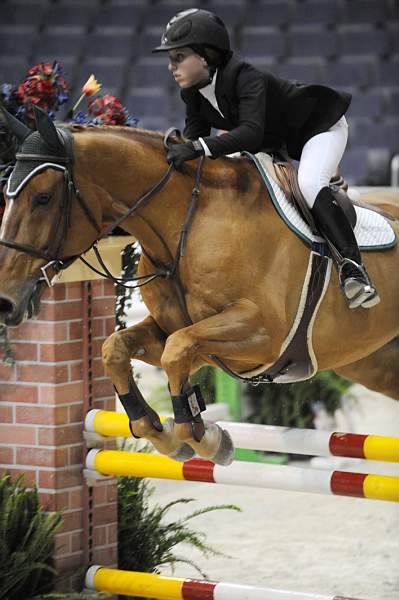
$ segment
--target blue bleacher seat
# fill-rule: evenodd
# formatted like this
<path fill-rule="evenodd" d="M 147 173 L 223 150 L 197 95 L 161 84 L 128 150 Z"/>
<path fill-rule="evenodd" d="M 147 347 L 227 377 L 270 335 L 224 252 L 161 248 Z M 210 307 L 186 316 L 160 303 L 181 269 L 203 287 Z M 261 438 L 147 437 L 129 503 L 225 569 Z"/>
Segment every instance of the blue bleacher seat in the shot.
<path fill-rule="evenodd" d="M 397 20 L 392 22 L 388 24 L 387 29 L 387 34 L 388 34 L 390 38 L 391 48 L 392 53 L 399 53 L 399 14 Z M 398 7 L 398 13 L 399 11 L 399 5 Z"/>
<path fill-rule="evenodd" d="M 87 36 L 86 51 L 86 58 L 104 57 L 117 58 L 129 58 L 136 57 L 138 53 L 138 41 L 136 31 L 133 27 L 100 27 Z"/>
<path fill-rule="evenodd" d="M 150 56 L 152 48 L 160 45 L 163 31 L 163 27 L 154 27 L 150 26 L 144 28 L 139 37 L 139 47 L 141 56 Z"/>
<path fill-rule="evenodd" d="M 171 125 L 171 121 L 167 118 L 163 117 L 159 117 L 155 115 L 145 116 L 139 117 L 139 121 L 138 126 L 140 128 L 154 131 L 158 131 L 164 133 Z"/>
<path fill-rule="evenodd" d="M 141 27 L 144 16 L 153 11 L 153 7 L 143 0 L 126 0 L 122 2 L 113 2 L 107 5 L 101 6 L 96 15 L 94 23 L 97 26 L 124 26 Z"/>
<path fill-rule="evenodd" d="M 321 84 L 325 83 L 325 77 L 324 73 L 325 69 L 325 63 L 324 59 L 313 58 L 309 59 L 290 59 L 276 66 L 275 74 L 282 78 L 301 83 L 316 84 Z"/>
<path fill-rule="evenodd" d="M 399 86 L 399 54 L 391 57 L 389 60 L 382 61 L 377 64 L 376 75 L 376 84 L 379 86 Z"/>
<path fill-rule="evenodd" d="M 246 60 L 262 71 L 269 71 L 277 76 L 297 82 L 323 84 L 353 93 L 353 101 L 347 114 L 350 124 L 349 145 L 342 162 L 342 173 L 352 184 L 365 181 L 370 150 L 388 152 L 399 145 L 399 0 L 199 0 L 194 6 L 211 10 L 226 22 L 237 58 Z M 180 89 L 169 73 L 167 55 L 152 55 L 152 48 L 160 44 L 161 35 L 168 20 L 175 14 L 192 6 L 183 0 L 0 0 L 0 81 L 19 83 L 29 67 L 42 60 L 51 62 L 57 58 L 64 66 L 64 77 L 72 87 L 71 98 L 75 97 L 90 74 L 94 73 L 103 86 L 101 93 L 115 94 L 140 121 L 139 126 L 162 131 L 173 124 L 183 129 L 185 108 L 180 96 Z"/>
<path fill-rule="evenodd" d="M 244 55 L 282 57 L 287 54 L 287 41 L 285 33 L 276 28 L 268 27 L 243 27 L 242 32 L 240 49 L 240 53 Z"/>
<path fill-rule="evenodd" d="M 54 26 L 79 26 L 87 28 L 92 19 L 96 9 L 96 5 L 82 3 L 64 2 L 65 3 L 52 5 L 46 14 L 46 25 L 49 29 Z"/>
<path fill-rule="evenodd" d="M 395 89 L 397 90 L 390 90 L 388 95 L 387 110 L 387 114 L 390 115 L 394 116 L 399 117 L 399 88 Z M 399 139 L 398 141 L 398 146 L 399 144 Z"/>
<path fill-rule="evenodd" d="M 264 26 L 285 26 L 290 22 L 292 2 L 289 0 L 261 0 L 254 4 L 249 4 L 243 17 L 243 24 L 247 26 Z"/>
<path fill-rule="evenodd" d="M 379 23 L 384 24 L 389 19 L 390 15 L 389 3 L 385 0 L 344 0 L 341 4 L 341 12 L 340 19 L 343 23 L 354 24 L 363 24 L 361 23 L 375 24 Z"/>
<path fill-rule="evenodd" d="M 355 124 L 354 133 L 351 138 L 357 146 L 362 146 L 368 148 L 385 148 L 393 150 L 399 146 L 399 119 L 387 118 L 382 122 L 376 123 L 366 119 L 359 121 L 351 120 Z"/>
<path fill-rule="evenodd" d="M 7 25 L 0 25 L 0 56 L 4 57 L 8 56 L 12 57 L 17 56 L 26 57 L 30 55 L 36 35 L 36 31 L 33 26 Z"/>
<path fill-rule="evenodd" d="M 347 25 L 339 27 L 338 31 L 339 41 L 339 51 L 341 55 L 366 55 L 381 56 L 387 54 L 390 50 L 390 40 L 386 31 L 377 29 L 370 25 Z"/>
<path fill-rule="evenodd" d="M 153 8 L 152 10 L 148 9 L 143 13 L 143 22 L 149 26 L 157 26 L 163 28 L 165 28 L 170 19 L 178 13 L 195 7 L 196 8 L 211 9 L 206 5 L 201 5 L 201 3 L 197 2 L 192 6 L 188 5 L 186 0 L 178 1 L 174 0 L 159 1 Z M 217 14 L 217 7 L 213 10 Z"/>
<path fill-rule="evenodd" d="M 141 86 L 146 87 L 151 87 L 155 85 L 160 86 L 164 86 L 165 92 L 167 88 L 171 89 L 178 85 L 173 78 L 172 75 L 168 69 L 168 61 L 166 56 L 152 55 L 140 58 L 137 62 L 132 64 L 129 69 L 129 83 L 131 87 L 135 86 L 137 89 Z"/>
<path fill-rule="evenodd" d="M 365 86 L 369 85 L 373 82 L 375 67 L 375 61 L 367 57 L 359 58 L 352 58 L 344 57 L 343 59 L 336 62 L 329 63 L 326 73 L 326 82 L 331 85 L 354 87 Z"/>
<path fill-rule="evenodd" d="M 126 105 L 129 109 L 130 114 L 136 116 L 140 119 L 147 117 L 160 117 L 165 119 L 169 119 L 171 114 L 171 104 L 170 97 L 166 95 L 163 87 L 142 87 L 139 89 L 132 87 L 129 92 L 126 99 Z"/>
<path fill-rule="evenodd" d="M 65 58 L 78 58 L 82 52 L 86 39 L 86 32 L 84 27 L 52 27 L 38 37 L 34 49 L 35 57 L 39 60 L 47 60 L 51 61 L 56 59 L 62 62 Z"/>
<path fill-rule="evenodd" d="M 277 75 L 277 62 L 274 57 L 263 55 L 245 55 L 241 53 L 239 55 L 237 52 L 236 56 L 239 60 L 243 60 L 248 62 L 261 72 L 269 71 Z"/>
<path fill-rule="evenodd" d="M 348 111 L 348 116 L 359 117 L 366 117 L 372 119 L 378 117 L 384 113 L 384 96 L 378 89 L 367 92 L 359 92 L 352 95 L 352 101 Z"/>
<path fill-rule="evenodd" d="M 0 56 L 0 84 L 7 83 L 15 85 L 19 84 L 25 76 L 28 70 L 32 65 L 27 61 L 25 57 L 4 57 Z"/>
<path fill-rule="evenodd" d="M 125 83 L 127 62 L 125 59 L 111 58 L 94 58 L 86 61 L 80 66 L 78 77 L 80 80 L 77 85 L 83 85 L 91 74 L 94 74 L 97 80 L 102 84 L 104 88 L 109 88 L 120 89 Z M 104 93 L 102 89 L 100 93 Z"/>
<path fill-rule="evenodd" d="M 350 148 L 346 149 L 340 163 L 339 168 L 340 173 L 349 184 L 350 185 L 362 185 L 367 169 L 367 148 L 360 147 L 362 148 Z"/>
<path fill-rule="evenodd" d="M 309 27 L 295 27 L 291 28 L 289 39 L 290 55 L 294 57 L 316 56 L 333 57 L 337 52 L 337 41 L 335 32 L 325 30 L 319 27 Z"/>
<path fill-rule="evenodd" d="M 233 28 L 241 24 L 243 20 L 245 13 L 248 9 L 247 3 L 243 0 L 213 0 L 209 5 L 208 9 L 213 12 L 225 22 L 226 26 Z"/>
<path fill-rule="evenodd" d="M 294 3 L 291 19 L 292 25 L 316 25 L 329 26 L 337 23 L 338 17 L 338 3 L 330 0 L 305 0 L 304 2 Z"/>
<path fill-rule="evenodd" d="M 20 25 L 39 26 L 45 13 L 47 7 L 45 3 L 38 4 L 34 2 L 30 2 L 26 1 L 18 3 L 12 2 L 6 2 L 1 7 L 1 24 L 8 25 Z"/>

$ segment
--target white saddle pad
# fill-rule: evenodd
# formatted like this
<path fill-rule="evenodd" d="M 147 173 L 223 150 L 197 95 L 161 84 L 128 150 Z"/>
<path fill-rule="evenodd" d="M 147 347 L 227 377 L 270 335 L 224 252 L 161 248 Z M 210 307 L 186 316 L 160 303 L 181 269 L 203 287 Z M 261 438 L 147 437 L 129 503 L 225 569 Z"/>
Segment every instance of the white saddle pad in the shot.
<path fill-rule="evenodd" d="M 357 217 L 357 221 L 354 231 L 360 250 L 379 250 L 391 248 L 396 245 L 396 235 L 392 226 L 386 218 L 373 210 L 355 206 Z M 266 164 L 270 163 L 271 157 L 264 153 L 260 152 L 252 156 L 263 178 L 277 210 L 289 227 L 310 245 L 314 242 L 319 242 L 324 240 L 313 234 L 310 228 L 294 205 L 289 201 L 280 187 L 267 173 Z"/>

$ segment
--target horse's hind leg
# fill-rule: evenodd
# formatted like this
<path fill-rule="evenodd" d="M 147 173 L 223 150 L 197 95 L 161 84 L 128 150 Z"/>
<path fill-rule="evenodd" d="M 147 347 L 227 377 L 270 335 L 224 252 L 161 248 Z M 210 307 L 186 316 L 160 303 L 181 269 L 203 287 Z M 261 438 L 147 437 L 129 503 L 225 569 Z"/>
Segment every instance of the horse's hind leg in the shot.
<path fill-rule="evenodd" d="M 265 353 L 271 352 L 270 338 L 266 334 L 258 307 L 252 302 L 246 299 L 242 299 L 231 304 L 220 313 L 173 333 L 168 337 L 161 360 L 162 366 L 168 375 L 175 416 L 175 434 L 183 441 L 190 445 L 200 456 L 225 465 L 233 460 L 234 448 L 229 435 L 217 425 L 204 422 L 200 413 L 204 408 L 201 399 L 193 388 L 187 387 L 188 375 L 202 364 L 209 362 L 208 356 L 213 354 L 227 361 L 231 365 L 248 365 L 248 369 L 264 362 Z"/>
<path fill-rule="evenodd" d="M 393 399 L 399 400 L 399 337 L 396 337 L 377 351 L 366 357 L 356 362 L 337 369 L 336 372 L 346 378 L 363 385 L 370 389 L 391 397 Z"/>
<path fill-rule="evenodd" d="M 136 358 L 155 366 L 160 366 L 160 359 L 164 350 L 165 336 L 151 316 L 141 322 L 129 328 L 114 333 L 103 343 L 103 362 L 105 370 L 110 377 L 121 401 L 129 417 L 131 433 L 136 437 L 142 437 L 150 441 L 158 451 L 179 460 L 186 460 L 194 455 L 193 449 L 176 437 L 173 430 L 173 419 L 168 419 L 161 425 L 158 415 L 145 401 L 132 377 L 130 360 Z"/>

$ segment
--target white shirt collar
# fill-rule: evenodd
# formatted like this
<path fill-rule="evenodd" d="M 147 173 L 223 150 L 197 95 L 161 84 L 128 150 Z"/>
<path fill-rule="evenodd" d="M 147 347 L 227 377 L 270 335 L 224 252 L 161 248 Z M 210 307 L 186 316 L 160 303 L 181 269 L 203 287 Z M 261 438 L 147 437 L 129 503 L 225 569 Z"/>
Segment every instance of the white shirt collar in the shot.
<path fill-rule="evenodd" d="M 216 81 L 218 70 L 216 69 L 211 82 L 206 86 L 198 90 L 221 115 L 224 119 L 224 116 L 219 107 L 217 101 L 215 91 Z"/>

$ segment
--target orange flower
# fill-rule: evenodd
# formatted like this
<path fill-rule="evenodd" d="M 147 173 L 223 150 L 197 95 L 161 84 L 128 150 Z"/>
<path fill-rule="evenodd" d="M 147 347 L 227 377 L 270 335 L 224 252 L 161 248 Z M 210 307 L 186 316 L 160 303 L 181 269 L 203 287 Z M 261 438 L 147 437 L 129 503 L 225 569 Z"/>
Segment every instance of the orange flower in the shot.
<path fill-rule="evenodd" d="M 92 96 L 99 92 L 102 86 L 96 79 L 93 73 L 82 87 L 82 91 L 85 96 Z"/>

